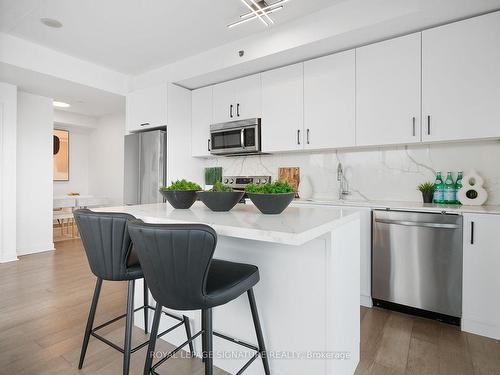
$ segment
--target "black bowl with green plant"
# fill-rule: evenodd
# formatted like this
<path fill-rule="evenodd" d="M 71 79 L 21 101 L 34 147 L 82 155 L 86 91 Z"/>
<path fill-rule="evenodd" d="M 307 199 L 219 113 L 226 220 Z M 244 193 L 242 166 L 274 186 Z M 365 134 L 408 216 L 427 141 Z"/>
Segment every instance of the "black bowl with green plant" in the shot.
<path fill-rule="evenodd" d="M 417 188 L 422 194 L 423 202 L 426 203 L 432 203 L 435 190 L 436 190 L 435 184 L 432 182 L 424 182 L 426 183 L 418 184 Z"/>
<path fill-rule="evenodd" d="M 295 190 L 287 182 L 279 181 L 275 181 L 277 182 L 260 185 L 250 184 L 246 186 L 245 190 L 248 196 L 260 211 L 265 214 L 280 214 L 285 210 L 292 201 L 295 195 Z"/>
<path fill-rule="evenodd" d="M 200 192 L 198 192 L 198 197 L 207 207 L 213 211 L 220 212 L 226 212 L 230 210 L 243 198 L 244 192 L 236 192 L 229 186 L 225 185 L 220 182 L 216 182 L 211 190 Z"/>
<path fill-rule="evenodd" d="M 161 193 L 174 208 L 179 209 L 189 209 L 193 205 L 196 200 L 198 191 L 202 190 L 200 186 L 193 182 L 183 179 L 172 182 L 170 186 L 166 187 L 166 186 L 160 188 Z"/>

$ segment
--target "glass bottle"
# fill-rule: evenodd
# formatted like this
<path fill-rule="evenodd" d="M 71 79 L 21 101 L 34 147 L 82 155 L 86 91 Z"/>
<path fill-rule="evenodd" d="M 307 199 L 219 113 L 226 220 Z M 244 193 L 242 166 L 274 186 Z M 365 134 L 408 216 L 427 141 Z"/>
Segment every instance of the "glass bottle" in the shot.
<path fill-rule="evenodd" d="M 454 204 L 456 200 L 456 195 L 455 182 L 453 181 L 452 172 L 447 172 L 447 177 L 444 183 L 444 203 L 450 204 Z"/>
<path fill-rule="evenodd" d="M 463 186 L 462 182 L 463 176 L 463 172 L 459 171 L 458 174 L 457 179 L 455 183 L 455 187 L 456 195 L 457 196 L 458 190 L 460 190 Z M 455 202 L 456 204 L 460 204 L 460 202 L 457 197 L 456 199 Z"/>
<path fill-rule="evenodd" d="M 441 172 L 437 172 L 436 176 L 435 185 L 435 189 L 433 201 L 435 203 L 443 203 L 444 199 L 444 186 L 441 174 Z"/>

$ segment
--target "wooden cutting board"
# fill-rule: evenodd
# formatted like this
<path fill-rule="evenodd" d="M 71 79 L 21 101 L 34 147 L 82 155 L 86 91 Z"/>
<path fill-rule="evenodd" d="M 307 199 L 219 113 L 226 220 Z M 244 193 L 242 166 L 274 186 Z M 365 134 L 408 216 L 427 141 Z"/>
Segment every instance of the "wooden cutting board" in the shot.
<path fill-rule="evenodd" d="M 278 171 L 278 180 L 280 181 L 284 181 L 288 182 L 288 184 L 294 188 L 297 193 L 296 194 L 296 198 L 300 197 L 299 196 L 298 193 L 298 189 L 300 181 L 300 168 L 298 167 L 281 167 Z"/>

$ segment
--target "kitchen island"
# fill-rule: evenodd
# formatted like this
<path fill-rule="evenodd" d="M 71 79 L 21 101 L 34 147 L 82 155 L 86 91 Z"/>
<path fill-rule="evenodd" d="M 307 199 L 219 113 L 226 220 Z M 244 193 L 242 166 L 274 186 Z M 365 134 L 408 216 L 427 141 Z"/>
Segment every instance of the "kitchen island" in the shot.
<path fill-rule="evenodd" d="M 353 374 L 359 361 L 360 323 L 360 225 L 359 214 L 353 210 L 333 207 L 298 206 L 289 208 L 279 215 L 263 215 L 252 205 L 238 204 L 232 211 L 222 213 L 212 212 L 198 201 L 190 210 L 176 210 L 167 204 L 156 204 L 103 208 L 98 211 L 127 212 L 148 223 L 202 223 L 212 226 L 219 235 L 215 258 L 252 264 L 259 266 L 261 281 L 254 287 L 273 375 L 336 375 Z M 214 309 L 214 330 L 249 343 L 257 343 L 247 298 L 243 295 L 233 302 Z M 214 342 L 214 365 L 234 375 L 254 352 L 215 337 Z M 193 326 L 191 331 L 196 332 L 201 328 L 200 312 L 177 312 L 189 316 Z M 183 330 L 178 330 L 163 338 L 174 344 L 179 344 L 186 339 Z M 255 361 L 244 373 L 251 375 L 263 374 L 262 361 Z M 142 286 L 136 285 L 136 306 L 140 306 L 142 299 Z M 143 327 L 142 311 L 135 315 L 135 324 Z M 164 317 L 160 329 L 175 323 Z M 202 344 L 198 341 L 195 350 L 200 353 Z"/>

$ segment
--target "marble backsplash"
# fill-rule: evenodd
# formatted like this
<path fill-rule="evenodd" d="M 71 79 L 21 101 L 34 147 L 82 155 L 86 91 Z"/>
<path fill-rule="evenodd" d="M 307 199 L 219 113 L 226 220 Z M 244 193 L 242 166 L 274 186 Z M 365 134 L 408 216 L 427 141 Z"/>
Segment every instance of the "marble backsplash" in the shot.
<path fill-rule="evenodd" d="M 275 180 L 279 167 L 300 167 L 301 179 L 308 178 L 312 186 L 314 198 L 333 200 L 338 198 L 337 166 L 340 161 L 343 165 L 345 174 L 349 183 L 350 195 L 345 199 L 352 200 L 364 200 L 421 201 L 421 196 L 415 187 L 420 183 L 434 180 L 435 172 L 440 170 L 444 174 L 448 171 L 467 171 L 474 169 L 484 178 L 489 197 L 486 204 L 495 205 L 500 204 L 500 141 L 438 144 L 372 148 L 371 149 L 327 151 L 319 153 L 296 153 L 238 157 L 222 157 L 206 160 L 206 167 L 222 166 L 224 175 L 271 175 Z"/>

